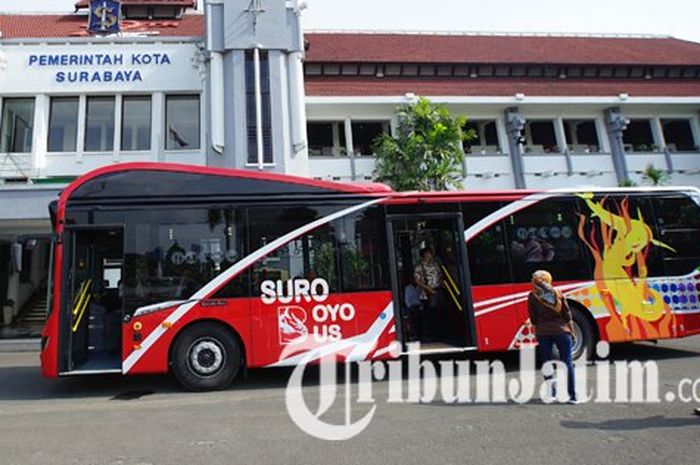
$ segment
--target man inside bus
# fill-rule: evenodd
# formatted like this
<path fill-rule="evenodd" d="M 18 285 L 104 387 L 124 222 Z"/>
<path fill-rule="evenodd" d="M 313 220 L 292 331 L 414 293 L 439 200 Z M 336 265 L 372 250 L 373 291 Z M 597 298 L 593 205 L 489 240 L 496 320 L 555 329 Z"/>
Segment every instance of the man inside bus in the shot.
<path fill-rule="evenodd" d="M 430 247 L 425 247 L 420 250 L 420 256 L 421 260 L 414 270 L 414 281 L 420 292 L 420 298 L 424 308 L 422 313 L 423 317 L 423 329 L 426 333 L 427 338 L 432 339 L 439 337 L 439 330 L 443 322 L 441 295 L 441 289 L 443 281 L 443 277 L 439 265 L 435 259 L 433 251 Z"/>

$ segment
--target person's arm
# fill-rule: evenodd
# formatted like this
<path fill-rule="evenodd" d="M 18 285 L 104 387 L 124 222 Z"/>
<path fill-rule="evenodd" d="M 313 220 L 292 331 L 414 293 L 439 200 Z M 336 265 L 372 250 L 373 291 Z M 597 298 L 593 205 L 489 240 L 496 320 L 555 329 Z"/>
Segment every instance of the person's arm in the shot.
<path fill-rule="evenodd" d="M 424 291 L 429 294 L 434 294 L 435 290 L 423 282 L 423 278 L 422 274 L 420 270 L 420 265 L 415 269 L 414 276 L 414 280 L 417 286 Z"/>
<path fill-rule="evenodd" d="M 563 296 L 559 296 L 562 300 L 562 309 L 563 315 L 565 319 L 568 323 L 568 325 L 572 339 L 575 340 L 576 338 L 571 310 L 567 301 Z"/>
<path fill-rule="evenodd" d="M 535 297 L 534 297 L 531 292 L 528 297 L 528 312 L 530 317 L 530 321 L 534 328 L 535 327 L 536 327 L 538 320 L 537 316 L 538 317 L 536 309 Z"/>

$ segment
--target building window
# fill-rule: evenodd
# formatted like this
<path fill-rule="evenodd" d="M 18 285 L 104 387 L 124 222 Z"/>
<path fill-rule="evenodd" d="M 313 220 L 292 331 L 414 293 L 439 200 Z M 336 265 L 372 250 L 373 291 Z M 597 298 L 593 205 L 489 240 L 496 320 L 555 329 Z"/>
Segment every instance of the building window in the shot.
<path fill-rule="evenodd" d="M 651 122 L 647 119 L 632 119 L 623 134 L 623 140 L 625 151 L 630 152 L 650 152 L 658 149 L 655 143 L 651 127 Z"/>
<path fill-rule="evenodd" d="M 33 126 L 34 114 L 34 107 L 35 103 L 33 98 L 6 98 L 3 102 L 2 117 L 0 135 L 0 152 L 29 153 L 32 149 Z"/>
<path fill-rule="evenodd" d="M 307 123 L 307 133 L 310 156 L 324 156 L 326 157 L 347 155 L 346 143 L 344 125 L 342 121 L 336 122 L 311 122 Z"/>
<path fill-rule="evenodd" d="M 78 97 L 56 97 L 51 98 L 50 109 L 48 142 L 48 152 L 72 152 L 76 151 L 77 143 L 78 114 L 79 108 L 79 101 Z"/>
<path fill-rule="evenodd" d="M 596 127 L 595 120 L 564 120 L 563 123 L 569 151 L 574 154 L 593 153 L 600 152 L 598 133 Z"/>
<path fill-rule="evenodd" d="M 87 102 L 87 106 L 85 136 L 85 151 L 89 152 L 110 151 L 114 149 L 115 101 L 115 97 L 88 97 Z"/>
<path fill-rule="evenodd" d="M 478 154 L 496 154 L 501 153 L 498 138 L 496 121 L 492 120 L 481 121 L 477 120 L 473 121 L 469 120 L 464 127 L 465 132 L 471 130 L 476 137 L 468 141 L 463 141 L 463 146 L 465 153 Z"/>
<path fill-rule="evenodd" d="M 247 137 L 248 154 L 247 161 L 250 164 L 258 164 L 258 157 L 257 121 L 255 87 L 255 74 L 254 53 L 247 50 L 245 66 L 246 81 Z M 262 115 L 263 163 L 269 164 L 273 164 L 272 131 L 271 104 L 270 87 L 270 70 L 268 53 L 260 51 L 260 84 Z"/>
<path fill-rule="evenodd" d="M 686 119 L 662 119 L 661 122 L 664 136 L 667 148 L 671 152 L 698 151 L 698 146 L 693 135 L 690 124 L 690 120 Z"/>
<path fill-rule="evenodd" d="M 200 148 L 200 99 L 199 95 L 167 95 L 166 100 L 166 150 L 188 150 Z"/>
<path fill-rule="evenodd" d="M 373 146 L 377 138 L 382 135 L 390 133 L 390 123 L 387 121 L 377 121 L 373 122 L 361 121 L 352 121 L 352 128 L 353 144 L 355 155 L 373 155 Z"/>
<path fill-rule="evenodd" d="M 549 120 L 544 121 L 528 121 L 525 127 L 525 131 L 527 142 L 525 149 L 526 153 L 540 154 L 545 153 L 555 153 L 560 152 L 557 142 L 553 121 Z"/>
<path fill-rule="evenodd" d="M 121 150 L 127 151 L 144 150 L 150 150 L 151 146 L 151 98 L 148 96 L 124 96 L 122 102 L 122 119 Z"/>

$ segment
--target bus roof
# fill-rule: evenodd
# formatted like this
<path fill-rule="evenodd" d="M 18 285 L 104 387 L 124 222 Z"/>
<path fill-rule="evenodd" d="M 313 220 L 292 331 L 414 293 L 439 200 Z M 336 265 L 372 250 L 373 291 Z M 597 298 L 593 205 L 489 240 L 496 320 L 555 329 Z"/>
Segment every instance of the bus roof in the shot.
<path fill-rule="evenodd" d="M 619 193 L 630 194 L 660 194 L 664 193 L 693 192 L 700 194 L 700 188 L 685 186 L 631 187 L 620 188 L 616 187 L 607 188 L 601 187 L 581 186 L 572 188 L 545 190 L 534 190 L 530 189 L 455 191 L 421 192 L 417 191 L 393 193 L 390 203 L 397 204 L 413 203 L 417 201 L 422 201 L 428 203 L 436 203 L 454 201 L 513 201 L 528 198 L 536 202 L 539 197 L 550 197 L 560 195 L 575 195 L 585 192 L 603 195 L 607 195 Z"/>
<path fill-rule="evenodd" d="M 91 171 L 75 180 L 61 193 L 59 204 L 65 204 L 70 199 L 78 197 L 87 198 L 134 197 L 140 194 L 157 196 L 180 195 L 204 195 L 225 194 L 229 195 L 273 193 L 282 194 L 330 194 L 373 195 L 393 193 L 389 187 L 380 183 L 354 184 L 316 180 L 302 177 L 247 170 L 229 169 L 169 163 L 125 163 L 108 166 Z M 129 184 L 137 187 L 132 193 L 126 191 Z M 231 183 L 232 179 L 240 182 Z M 120 183 L 125 185 L 118 189 Z"/>
<path fill-rule="evenodd" d="M 65 206 L 69 199 L 77 197 L 94 198 L 153 196 L 175 196 L 225 194 L 230 195 L 242 194 L 249 195 L 279 194 L 326 195 L 346 194 L 353 195 L 376 195 L 389 197 L 389 203 L 412 203 L 418 201 L 433 203 L 449 201 L 511 201 L 529 197 L 536 201 L 538 194 L 548 197 L 559 194 L 563 195 L 590 192 L 603 194 L 626 193 L 700 192 L 697 187 L 649 187 L 609 188 L 585 186 L 551 190 L 506 190 L 419 192 L 394 192 L 389 186 L 379 183 L 347 183 L 311 179 L 297 176 L 247 170 L 231 169 L 169 163 L 125 163 L 112 165 L 91 171 L 72 182 L 61 194 L 58 204 Z M 194 178 L 206 181 L 197 183 Z M 111 189 L 106 188 L 106 184 L 112 184 Z M 231 183 L 234 178 L 240 182 Z M 211 182 L 218 179 L 223 182 Z M 173 179 L 180 180 L 174 184 Z"/>

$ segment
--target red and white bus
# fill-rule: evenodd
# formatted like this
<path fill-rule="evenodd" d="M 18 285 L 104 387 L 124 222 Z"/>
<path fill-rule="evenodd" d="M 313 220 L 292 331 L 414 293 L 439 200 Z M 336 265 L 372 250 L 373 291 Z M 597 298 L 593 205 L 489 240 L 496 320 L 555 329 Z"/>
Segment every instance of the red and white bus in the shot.
<path fill-rule="evenodd" d="M 444 276 L 442 308 L 424 317 L 436 330 L 422 351 L 506 351 L 535 340 L 525 307 L 532 271 L 547 268 L 574 309 L 577 356 L 589 354 L 597 340 L 616 342 L 674 338 L 700 333 L 700 192 L 695 188 L 613 189 L 608 190 L 397 193 L 382 185 L 352 185 L 270 174 L 158 163 L 117 165 L 93 171 L 70 184 L 50 207 L 54 231 L 51 301 L 42 340 L 42 372 L 50 377 L 96 373 L 172 373 L 189 390 L 226 388 L 244 368 L 290 365 L 332 354 L 346 361 L 389 358 L 396 343 L 406 350 L 403 286 L 412 279 L 421 247 L 432 247 Z"/>

